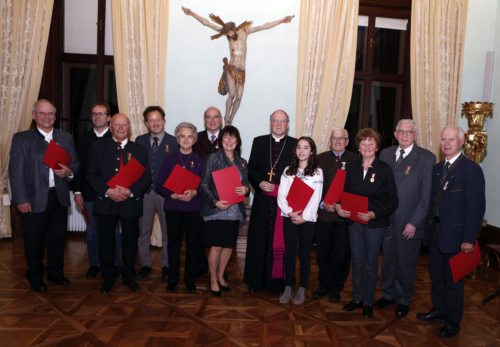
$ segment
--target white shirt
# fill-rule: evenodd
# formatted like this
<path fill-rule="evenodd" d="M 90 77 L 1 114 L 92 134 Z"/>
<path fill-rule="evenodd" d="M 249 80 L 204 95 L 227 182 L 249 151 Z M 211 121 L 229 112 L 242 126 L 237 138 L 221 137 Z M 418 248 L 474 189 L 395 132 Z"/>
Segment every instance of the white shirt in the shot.
<path fill-rule="evenodd" d="M 403 155 L 403 159 L 408 156 L 411 152 L 414 146 L 414 144 L 413 144 L 408 147 L 404 149 L 398 146 L 398 147 L 395 154 L 396 154 L 396 161 L 399 160 L 399 156 L 401 155 L 401 152 L 399 151 L 403 150 L 404 154 Z"/>
<path fill-rule="evenodd" d="M 44 131 L 37 127 L 38 131 L 45 137 L 45 140 L 48 144 L 53 138 L 53 129 L 49 132 L 48 133 Z M 49 169 L 49 188 L 51 188 L 55 187 L 55 183 L 54 174 L 53 170 L 50 168 Z"/>
<path fill-rule="evenodd" d="M 306 207 L 302 213 L 302 217 L 309 222 L 316 222 L 317 216 L 317 212 L 321 199 L 323 183 L 323 171 L 319 167 L 313 176 L 306 176 L 301 180 L 314 190 L 314 192 Z M 295 176 L 288 176 L 286 173 L 288 166 L 282 174 L 278 191 L 277 201 L 281 211 L 281 215 L 287 217 L 289 213 L 293 211 L 291 207 L 289 206 L 286 198 Z"/>
<path fill-rule="evenodd" d="M 448 160 L 445 159 L 445 165 L 447 161 L 448 162 L 450 163 L 450 166 L 455 162 L 462 153 L 461 150 L 460 152 L 455 155 L 455 156 Z"/>

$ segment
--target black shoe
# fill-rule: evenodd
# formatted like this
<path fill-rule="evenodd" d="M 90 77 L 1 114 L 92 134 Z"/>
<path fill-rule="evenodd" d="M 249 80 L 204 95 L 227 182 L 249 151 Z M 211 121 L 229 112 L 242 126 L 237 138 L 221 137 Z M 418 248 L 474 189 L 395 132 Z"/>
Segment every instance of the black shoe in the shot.
<path fill-rule="evenodd" d="M 208 282 L 208 287 L 213 296 L 218 297 L 222 296 L 221 295 L 221 291 L 219 287 L 219 290 L 213 290 L 211 286 L 210 279 Z"/>
<path fill-rule="evenodd" d="M 430 312 L 422 313 L 417 313 L 416 318 L 422 321 L 433 322 L 445 322 L 445 316 L 441 314 L 434 308 L 429 311 Z"/>
<path fill-rule="evenodd" d="M 124 281 L 123 284 L 127 286 L 132 292 L 136 292 L 140 290 L 140 288 L 138 284 L 135 280 L 127 280 L 129 281 Z"/>
<path fill-rule="evenodd" d="M 383 297 L 382 297 L 373 304 L 373 307 L 377 309 L 381 309 L 386 307 L 392 304 L 394 304 L 394 300 L 390 300 Z"/>
<path fill-rule="evenodd" d="M 363 303 L 364 302 L 360 301 L 353 300 L 351 301 L 343 307 L 343 311 L 352 311 L 357 308 L 361 308 L 363 307 Z"/>
<path fill-rule="evenodd" d="M 224 291 L 230 291 L 231 289 L 230 285 L 229 284 L 227 285 L 222 285 L 219 281 L 218 283 L 220 288 Z"/>
<path fill-rule="evenodd" d="M 312 295 L 313 299 L 319 299 L 327 295 L 328 294 L 328 290 L 329 289 L 320 287 L 315 291 L 314 291 Z"/>
<path fill-rule="evenodd" d="M 101 293 L 105 294 L 110 292 L 113 286 L 115 281 L 110 279 L 106 279 L 108 280 L 104 280 L 101 286 L 100 291 Z"/>
<path fill-rule="evenodd" d="M 439 334 L 440 337 L 443 337 L 448 338 L 457 335 L 460 329 L 460 324 L 449 321 L 447 321 L 444 326 L 440 329 Z"/>
<path fill-rule="evenodd" d="M 87 277 L 85 278 L 95 278 L 100 270 L 98 266 L 90 266 L 87 271 L 85 276 Z"/>
<path fill-rule="evenodd" d="M 140 279 L 145 279 L 151 276 L 152 272 L 152 268 L 148 266 L 144 266 L 143 265 L 137 274 L 137 278 Z"/>
<path fill-rule="evenodd" d="M 396 316 L 400 317 L 404 317 L 407 315 L 408 315 L 409 310 L 409 306 L 407 305 L 402 304 L 398 304 L 395 310 Z"/>
<path fill-rule="evenodd" d="M 334 303 L 338 303 L 342 300 L 341 299 L 340 293 L 335 292 L 331 292 L 329 296 L 329 298 L 330 302 Z"/>
<path fill-rule="evenodd" d="M 196 287 L 194 282 L 188 282 L 190 283 L 186 283 L 186 288 L 188 293 L 195 293 L 196 291 Z"/>
<path fill-rule="evenodd" d="M 41 282 L 30 282 L 30 286 L 33 291 L 35 292 L 42 293 L 47 291 L 47 287 L 43 281 L 39 281 Z"/>
<path fill-rule="evenodd" d="M 371 305 L 364 305 L 363 308 L 363 317 L 366 318 L 371 318 L 373 315 L 373 306 Z"/>
<path fill-rule="evenodd" d="M 167 267 L 163 267 L 162 270 L 162 280 L 165 282 L 169 281 L 168 280 L 168 276 L 169 268 Z"/>
<path fill-rule="evenodd" d="M 168 282 L 168 283 L 166 287 L 166 292 L 175 292 L 177 284 L 178 283 L 172 282 Z"/>
<path fill-rule="evenodd" d="M 58 277 L 52 276 L 47 276 L 47 280 L 56 284 L 57 285 L 61 286 L 65 286 L 70 284 L 70 280 L 64 276 L 63 275 L 61 276 L 56 276 Z"/>

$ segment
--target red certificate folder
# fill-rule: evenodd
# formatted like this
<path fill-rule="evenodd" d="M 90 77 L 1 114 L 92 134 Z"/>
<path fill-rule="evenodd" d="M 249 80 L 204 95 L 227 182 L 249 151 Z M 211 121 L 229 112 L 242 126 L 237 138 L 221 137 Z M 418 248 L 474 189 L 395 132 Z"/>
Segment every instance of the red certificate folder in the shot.
<path fill-rule="evenodd" d="M 168 177 L 164 183 L 163 187 L 177 194 L 182 195 L 187 190 L 196 190 L 200 184 L 201 178 L 190 171 L 177 164 L 176 164 Z"/>
<path fill-rule="evenodd" d="M 126 165 L 125 165 L 119 170 L 117 174 L 108 181 L 107 184 L 110 188 L 114 188 L 117 186 L 121 186 L 125 188 L 130 188 L 133 184 L 139 180 L 144 173 L 145 169 L 143 165 L 138 161 L 134 158 L 131 158 Z"/>
<path fill-rule="evenodd" d="M 303 211 L 306 207 L 314 192 L 314 189 L 309 186 L 304 182 L 300 179 L 295 176 L 288 193 L 287 198 L 288 205 L 295 211 Z"/>
<path fill-rule="evenodd" d="M 245 200 L 246 196 L 236 194 L 235 188 L 242 186 L 238 171 L 235 165 L 230 167 L 215 171 L 212 172 L 212 177 L 213 177 L 217 192 L 220 200 L 228 202 L 230 204 L 234 204 L 239 203 Z"/>
<path fill-rule="evenodd" d="M 358 212 L 367 213 L 368 211 L 368 199 L 367 197 L 345 192 L 341 193 L 341 205 L 342 209 L 350 211 L 351 213 L 350 219 L 356 222 L 362 223 L 363 224 L 367 224 L 367 222 L 360 219 L 357 217 Z"/>
<path fill-rule="evenodd" d="M 62 147 L 58 145 L 55 141 L 51 140 L 48 145 L 42 160 L 44 164 L 53 169 L 61 169 L 60 164 L 67 166 L 71 163 L 71 157 Z"/>
<path fill-rule="evenodd" d="M 453 283 L 457 283 L 459 281 L 474 269 L 481 261 L 480 256 L 480 248 L 476 239 L 472 252 L 468 253 L 460 252 L 454 256 L 449 259 L 449 263 L 451 272 L 452 273 Z"/>
<path fill-rule="evenodd" d="M 323 200 L 325 204 L 333 205 L 340 201 L 341 195 L 343 191 L 346 177 L 346 170 L 337 169 L 335 176 Z"/>

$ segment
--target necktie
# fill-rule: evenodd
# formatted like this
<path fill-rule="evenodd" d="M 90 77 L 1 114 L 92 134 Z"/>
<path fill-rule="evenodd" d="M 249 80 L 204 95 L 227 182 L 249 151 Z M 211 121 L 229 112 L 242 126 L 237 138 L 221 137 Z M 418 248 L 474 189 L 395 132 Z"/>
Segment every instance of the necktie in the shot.
<path fill-rule="evenodd" d="M 215 135 L 211 135 L 211 140 L 210 140 L 212 144 L 214 144 L 216 140 L 216 136 Z"/>
<path fill-rule="evenodd" d="M 158 143 L 159 140 L 158 137 L 154 137 L 153 139 L 152 150 L 153 155 L 158 149 L 159 148 Z"/>
<path fill-rule="evenodd" d="M 442 175 L 439 184 L 438 189 L 432 201 L 431 206 L 432 211 L 434 216 L 439 216 L 439 209 L 443 194 L 445 189 L 445 185 L 447 184 L 447 176 L 449 171 L 450 163 L 447 161 L 443 168 Z"/>
<path fill-rule="evenodd" d="M 399 156 L 396 161 L 396 164 L 399 164 L 404 158 L 404 153 L 405 153 L 404 149 L 400 149 L 400 153 Z"/>

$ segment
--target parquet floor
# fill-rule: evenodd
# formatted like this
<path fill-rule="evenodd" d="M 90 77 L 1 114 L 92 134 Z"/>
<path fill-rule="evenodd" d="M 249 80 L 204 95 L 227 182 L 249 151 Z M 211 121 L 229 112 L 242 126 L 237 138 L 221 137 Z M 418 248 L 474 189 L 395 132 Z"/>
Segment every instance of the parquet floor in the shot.
<path fill-rule="evenodd" d="M 232 290 L 215 299 L 207 291 L 206 278 L 199 279 L 196 294 L 187 294 L 184 287 L 180 285 L 176 293 L 166 293 L 159 271 L 159 249 L 154 249 L 155 272 L 152 278 L 141 282 L 141 292 L 132 294 L 126 287 L 119 285 L 108 295 L 99 294 L 100 279 L 87 280 L 84 275 L 87 267 L 86 248 L 83 235 L 72 234 L 67 245 L 65 273 L 73 282 L 64 289 L 48 283 L 49 291 L 40 295 L 30 291 L 24 276 L 25 265 L 22 248 L 22 240 L 0 240 L 0 346 L 255 346 L 468 346 L 500 346 L 500 297 L 484 306 L 480 301 L 495 289 L 499 282 L 498 273 L 493 270 L 487 274 L 487 279 L 469 279 L 466 284 L 465 317 L 460 335 L 444 341 L 435 335 L 440 326 L 421 322 L 415 318 L 416 311 L 427 311 L 430 307 L 430 283 L 427 271 L 427 257 L 421 256 L 417 273 L 416 297 L 409 315 L 402 319 L 396 319 L 392 308 L 376 310 L 373 319 L 363 319 L 360 311 L 342 312 L 342 304 L 333 304 L 326 299 L 312 300 L 310 292 L 304 306 L 280 305 L 276 296 L 264 293 L 250 294 L 241 282 L 244 262 L 245 235 L 240 235 L 237 253 L 230 265 L 229 274 Z M 317 266 L 314 262 L 310 285 L 312 291 L 316 286 Z M 343 304 L 350 299 L 350 280 L 342 295 Z"/>

